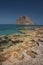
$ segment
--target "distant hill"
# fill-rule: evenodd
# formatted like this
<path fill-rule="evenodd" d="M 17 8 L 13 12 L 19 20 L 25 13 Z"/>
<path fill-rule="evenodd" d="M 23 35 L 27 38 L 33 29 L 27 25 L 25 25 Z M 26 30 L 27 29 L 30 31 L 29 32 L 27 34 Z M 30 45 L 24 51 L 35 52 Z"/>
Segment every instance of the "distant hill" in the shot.
<path fill-rule="evenodd" d="M 34 24 L 28 16 L 22 16 L 18 18 L 16 22 L 16 24 L 21 24 L 30 25 L 34 25 Z"/>

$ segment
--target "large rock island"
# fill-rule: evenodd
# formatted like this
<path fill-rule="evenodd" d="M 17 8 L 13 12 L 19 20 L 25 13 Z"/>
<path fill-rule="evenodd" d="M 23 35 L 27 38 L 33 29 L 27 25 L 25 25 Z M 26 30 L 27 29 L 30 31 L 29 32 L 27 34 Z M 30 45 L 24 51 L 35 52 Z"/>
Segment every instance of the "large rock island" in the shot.
<path fill-rule="evenodd" d="M 34 24 L 28 16 L 21 16 L 17 19 L 16 24 L 22 24 L 29 25 L 33 25 Z"/>

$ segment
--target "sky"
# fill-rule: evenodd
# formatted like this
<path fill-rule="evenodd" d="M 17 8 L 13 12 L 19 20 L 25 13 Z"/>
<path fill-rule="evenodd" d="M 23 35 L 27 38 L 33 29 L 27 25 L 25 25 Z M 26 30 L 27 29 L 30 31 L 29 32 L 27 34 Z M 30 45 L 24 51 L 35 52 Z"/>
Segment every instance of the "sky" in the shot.
<path fill-rule="evenodd" d="M 35 24 L 43 25 L 43 0 L 0 0 L 0 24 L 15 24 L 17 19 L 21 16 L 29 16 L 33 22 L 37 23 Z"/>

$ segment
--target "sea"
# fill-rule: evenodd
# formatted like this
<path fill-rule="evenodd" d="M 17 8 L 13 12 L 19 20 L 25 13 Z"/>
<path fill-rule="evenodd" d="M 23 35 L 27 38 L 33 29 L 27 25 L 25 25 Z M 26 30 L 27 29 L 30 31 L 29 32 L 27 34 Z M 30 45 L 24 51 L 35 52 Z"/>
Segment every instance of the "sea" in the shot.
<path fill-rule="evenodd" d="M 0 35 L 4 35 L 17 34 L 23 34 L 19 31 L 21 30 L 25 30 L 25 29 L 29 30 L 33 30 L 37 27 L 43 27 L 43 25 L 22 25 L 10 24 L 0 24 Z"/>

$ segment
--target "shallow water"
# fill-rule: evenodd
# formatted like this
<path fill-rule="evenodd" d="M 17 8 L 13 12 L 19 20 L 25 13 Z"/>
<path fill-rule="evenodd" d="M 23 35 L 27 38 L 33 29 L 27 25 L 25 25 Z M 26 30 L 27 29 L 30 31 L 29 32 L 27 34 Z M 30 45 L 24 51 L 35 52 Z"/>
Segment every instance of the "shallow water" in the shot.
<path fill-rule="evenodd" d="M 18 31 L 22 29 L 24 30 L 26 29 L 30 30 L 34 30 L 36 28 L 34 27 L 39 27 L 43 26 L 43 25 L 21 25 L 9 24 L 0 24 L 0 35 L 5 35 L 14 34 L 18 34 L 16 33 L 20 34 L 22 34 Z"/>

